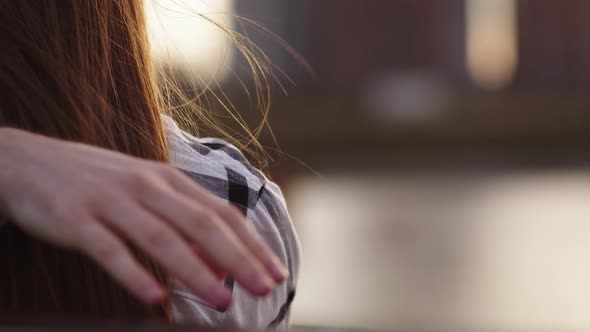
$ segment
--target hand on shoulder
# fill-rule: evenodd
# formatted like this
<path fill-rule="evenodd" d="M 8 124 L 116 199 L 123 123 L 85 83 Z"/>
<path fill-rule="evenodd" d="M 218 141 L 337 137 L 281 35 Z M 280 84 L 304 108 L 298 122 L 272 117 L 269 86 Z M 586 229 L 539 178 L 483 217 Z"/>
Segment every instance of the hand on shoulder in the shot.
<path fill-rule="evenodd" d="M 126 240 L 132 242 L 167 270 L 170 275 L 182 281 L 198 295 L 216 307 L 228 307 L 232 294 L 224 287 L 220 275 L 230 275 L 252 294 L 262 296 L 267 294 L 286 278 L 287 270 L 236 209 L 193 182 L 179 171 L 168 165 L 86 145 L 46 137 L 11 128 L 0 128 L 0 211 L 20 228 L 42 240 L 60 246 L 81 251 L 93 259 L 118 281 L 145 302 L 154 303 L 161 301 L 165 294 L 153 277 L 139 264 L 125 245 Z"/>

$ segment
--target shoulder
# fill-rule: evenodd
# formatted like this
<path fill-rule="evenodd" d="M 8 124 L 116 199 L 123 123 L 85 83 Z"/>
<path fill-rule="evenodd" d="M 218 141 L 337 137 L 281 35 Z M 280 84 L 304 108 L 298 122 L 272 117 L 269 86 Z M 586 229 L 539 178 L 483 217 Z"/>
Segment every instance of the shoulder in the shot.
<path fill-rule="evenodd" d="M 293 278 L 290 283 L 294 286 L 299 266 L 299 244 L 288 211 L 286 202 L 280 187 L 275 183 L 271 181 L 260 171 L 252 166 L 241 152 L 233 145 L 223 140 L 215 138 L 199 138 L 189 134 L 179 128 L 177 124 L 169 117 L 163 116 L 166 128 L 172 165 L 181 170 L 195 181 L 221 198 L 226 200 L 238 207 L 269 244 L 284 257 Z"/>
<path fill-rule="evenodd" d="M 163 116 L 168 141 L 170 161 L 173 166 L 181 170 L 195 181 L 220 197 L 229 201 L 242 210 L 245 214 L 254 209 L 266 186 L 269 181 L 263 173 L 251 165 L 243 154 L 233 145 L 221 139 L 215 138 L 198 138 L 184 131 L 169 117 Z"/>
<path fill-rule="evenodd" d="M 182 131 L 170 117 L 163 116 L 168 141 L 171 165 L 181 170 L 195 181 L 221 198 L 227 200 L 239 208 L 273 251 L 288 268 L 290 273 L 289 280 L 274 291 L 272 295 L 264 299 L 254 299 L 236 284 L 234 290 L 234 306 L 222 316 L 225 323 L 240 326 L 255 326 L 259 328 L 283 325 L 288 321 L 288 309 L 294 295 L 300 267 L 300 247 L 281 189 L 261 172 L 252 166 L 240 151 L 234 146 L 223 140 L 214 138 L 199 138 Z M 193 294 L 187 297 L 185 292 L 183 298 L 178 298 L 175 304 L 179 317 L 212 325 L 209 320 L 217 317 L 217 313 L 205 314 L 201 311 L 206 309 Z"/>

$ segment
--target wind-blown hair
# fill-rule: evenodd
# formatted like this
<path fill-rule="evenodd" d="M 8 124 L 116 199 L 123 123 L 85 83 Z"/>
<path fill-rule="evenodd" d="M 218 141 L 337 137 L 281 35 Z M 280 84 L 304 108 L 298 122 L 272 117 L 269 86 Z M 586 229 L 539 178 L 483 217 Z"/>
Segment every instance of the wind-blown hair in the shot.
<path fill-rule="evenodd" d="M 166 141 L 160 116 L 162 103 L 150 57 L 142 0 L 20 0 L 0 2 L 0 126 L 10 126 L 53 137 L 90 144 L 142 158 L 165 162 L 168 158 Z M 166 316 L 168 304 L 157 308 L 148 308 L 130 295 L 89 259 L 79 254 L 45 244 L 9 224 L 0 228 L 0 317 L 12 312 L 35 314 L 64 314 L 111 317 L 122 316 Z M 166 284 L 165 274 L 148 259 L 137 254 L 140 260 Z"/>

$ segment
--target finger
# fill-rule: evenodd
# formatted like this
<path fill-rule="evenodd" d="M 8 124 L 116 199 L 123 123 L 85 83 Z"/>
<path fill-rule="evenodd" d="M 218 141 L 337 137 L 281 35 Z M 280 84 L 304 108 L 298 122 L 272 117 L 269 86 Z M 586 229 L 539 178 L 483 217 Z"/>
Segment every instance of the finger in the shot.
<path fill-rule="evenodd" d="M 147 209 L 166 220 L 193 243 L 197 244 L 203 253 L 215 267 L 231 276 L 254 295 L 266 295 L 276 286 L 273 280 L 260 261 L 248 249 L 234 233 L 230 227 L 226 225 L 214 211 L 201 205 L 198 201 L 203 195 L 196 196 L 192 200 L 170 189 L 161 188 L 157 190 L 145 190 L 142 195 L 141 201 Z M 208 191 L 205 195 L 211 195 Z"/>
<path fill-rule="evenodd" d="M 261 238 L 253 227 L 239 211 L 222 200 L 208 192 L 202 187 L 197 185 L 186 176 L 179 172 L 175 172 L 178 174 L 169 174 L 168 179 L 172 184 L 174 189 L 181 193 L 186 197 L 199 197 L 202 202 L 207 206 L 213 209 L 232 230 L 254 256 L 260 261 L 276 282 L 281 282 L 285 280 L 289 272 L 277 256 Z"/>
<path fill-rule="evenodd" d="M 192 243 L 191 248 L 196 255 L 201 258 L 204 262 L 218 278 L 218 279 L 222 280 L 227 277 L 227 273 L 222 270 L 217 264 L 204 253 L 202 249 L 201 250 L 197 244 L 193 244 Z"/>
<path fill-rule="evenodd" d="M 144 302 L 150 304 L 155 304 L 161 302 L 165 296 L 165 292 L 155 280 L 136 260 L 124 244 L 107 229 L 96 221 L 83 226 L 80 232 L 80 249 L 90 257 L 117 281 L 125 287 L 133 294 Z"/>
<path fill-rule="evenodd" d="M 246 220 L 242 216 L 238 210 L 231 206 L 227 205 L 228 206 L 218 206 L 216 209 L 222 218 L 247 247 L 261 262 L 277 283 L 283 282 L 288 277 L 288 272 L 277 256 L 261 238 L 252 225 Z"/>
<path fill-rule="evenodd" d="M 116 228 L 132 241 L 142 250 L 149 255 L 172 275 L 176 277 L 183 282 L 200 297 L 210 304 L 221 309 L 227 308 L 231 301 L 231 293 L 224 285 L 220 284 L 218 279 L 215 275 L 198 256 L 194 253 L 186 242 L 170 227 L 157 217 L 150 213 L 142 207 L 125 198 L 113 199 L 108 209 L 103 210 L 105 220 L 111 225 Z"/>

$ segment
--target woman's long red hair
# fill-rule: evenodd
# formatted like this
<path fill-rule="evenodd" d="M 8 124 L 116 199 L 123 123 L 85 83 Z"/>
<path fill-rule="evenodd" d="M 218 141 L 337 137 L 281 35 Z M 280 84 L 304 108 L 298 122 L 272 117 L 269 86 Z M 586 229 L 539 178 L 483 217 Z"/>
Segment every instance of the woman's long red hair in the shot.
<path fill-rule="evenodd" d="M 167 147 L 159 113 L 161 107 L 151 63 L 144 19 L 142 0 L 17 0 L 0 2 L 0 122 L 0 126 L 15 127 L 50 136 L 90 144 L 140 157 L 164 162 L 168 160 Z M 136 300 L 86 257 L 47 245 L 29 236 L 10 224 L 0 228 L 0 317 L 13 312 L 33 314 L 67 314 L 111 317 L 120 316 L 165 315 L 166 307 L 148 308 Z M 164 282 L 166 278 L 159 268 L 138 254 L 141 260 Z"/>

